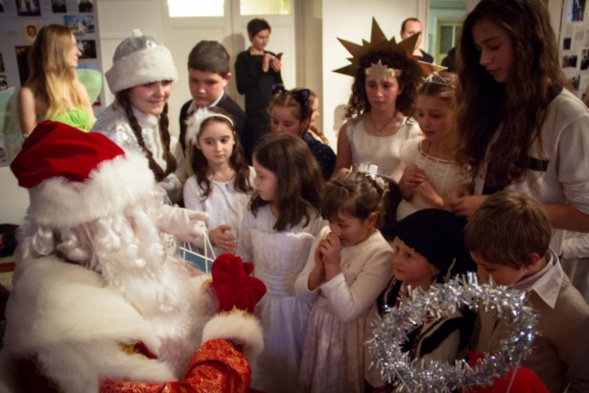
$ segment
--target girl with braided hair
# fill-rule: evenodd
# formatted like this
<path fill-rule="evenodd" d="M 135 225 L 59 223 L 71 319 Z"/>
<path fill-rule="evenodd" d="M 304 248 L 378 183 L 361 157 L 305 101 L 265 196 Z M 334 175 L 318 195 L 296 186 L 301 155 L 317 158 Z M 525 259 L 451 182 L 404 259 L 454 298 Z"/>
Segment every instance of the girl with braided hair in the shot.
<path fill-rule="evenodd" d="M 182 182 L 175 173 L 178 166 L 171 148 L 171 138 L 168 126 L 167 104 L 171 91 L 172 83 L 179 77 L 169 50 L 154 38 L 145 36 L 136 30 L 133 37 L 127 38 L 119 44 L 113 57 L 113 66 L 105 74 L 110 90 L 116 97 L 115 102 L 108 107 L 100 116 L 92 130 L 106 135 L 124 149 L 144 152 L 149 162 L 149 166 L 158 182 L 167 192 L 172 202 L 179 200 L 182 192 Z"/>

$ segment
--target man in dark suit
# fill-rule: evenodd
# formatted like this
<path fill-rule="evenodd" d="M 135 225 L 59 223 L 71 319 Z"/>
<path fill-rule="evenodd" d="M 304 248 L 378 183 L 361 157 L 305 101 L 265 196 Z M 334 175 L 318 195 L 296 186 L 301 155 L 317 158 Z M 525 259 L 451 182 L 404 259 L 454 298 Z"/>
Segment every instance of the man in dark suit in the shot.
<path fill-rule="evenodd" d="M 428 63 L 433 63 L 434 60 L 432 56 L 419 48 L 422 41 L 422 25 L 418 18 L 407 18 L 407 19 L 403 21 L 401 28 L 401 39 L 403 40 L 412 36 L 416 34 L 420 34 L 418 38 L 415 45 L 414 55 L 421 57 L 420 60 Z"/>

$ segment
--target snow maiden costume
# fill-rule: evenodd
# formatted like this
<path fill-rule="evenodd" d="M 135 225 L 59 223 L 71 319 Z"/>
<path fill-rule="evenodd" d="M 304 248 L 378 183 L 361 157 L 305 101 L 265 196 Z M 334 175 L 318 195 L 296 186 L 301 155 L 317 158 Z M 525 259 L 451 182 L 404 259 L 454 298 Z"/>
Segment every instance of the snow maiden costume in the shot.
<path fill-rule="evenodd" d="M 140 30 L 134 30 L 133 36 L 124 40 L 118 45 L 113 58 L 113 65 L 105 74 L 110 90 L 116 96 L 116 100 L 101 114 L 92 128 L 93 132 L 103 133 L 118 145 L 127 150 L 134 150 L 144 153 L 157 180 L 168 193 L 172 202 L 179 201 L 182 193 L 182 183 L 185 179 L 184 164 L 176 161 L 184 159 L 180 153 L 176 158 L 173 154 L 177 140 L 171 137 L 168 129 L 167 104 L 159 116 L 146 113 L 131 105 L 128 92 L 133 87 L 159 81 L 175 82 L 179 77 L 170 51 L 154 38 L 141 35 Z"/>
<path fill-rule="evenodd" d="M 241 348 L 246 347 L 253 357 L 263 349 L 263 341 L 258 321 L 248 314 L 266 291 L 262 283 L 249 275 L 253 268 L 236 257 L 225 254 L 213 264 L 212 277 L 193 271 L 175 257 L 173 242 L 163 233 L 172 231 L 189 241 L 199 234 L 199 228 L 186 210 L 162 204 L 163 191 L 158 187 L 143 155 L 135 152 L 125 152 L 102 134 L 84 133 L 61 123 L 47 121 L 38 125 L 11 166 L 21 186 L 29 188 L 30 204 L 25 222 L 19 229 L 14 288 L 7 306 L 6 346 L 0 353 L 0 391 L 17 392 L 205 392 L 212 391 L 245 392 L 249 384 L 250 368 Z"/>

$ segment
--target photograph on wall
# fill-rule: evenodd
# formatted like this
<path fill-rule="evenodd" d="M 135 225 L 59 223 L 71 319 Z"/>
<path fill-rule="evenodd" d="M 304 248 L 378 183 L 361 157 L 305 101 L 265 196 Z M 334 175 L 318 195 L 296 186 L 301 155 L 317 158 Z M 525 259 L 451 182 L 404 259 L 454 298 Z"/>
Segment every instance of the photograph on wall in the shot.
<path fill-rule="evenodd" d="M 39 3 L 39 0 L 15 0 L 17 9 L 17 16 L 41 16 L 41 11 Z"/>
<path fill-rule="evenodd" d="M 78 49 L 80 50 L 81 54 L 80 59 L 96 59 L 97 57 L 95 40 L 79 40 L 77 43 Z"/>
<path fill-rule="evenodd" d="M 92 1 L 90 0 L 78 0 L 78 12 L 93 12 L 94 10 L 94 6 Z"/>
<path fill-rule="evenodd" d="M 582 21 L 584 20 L 584 16 L 585 6 L 586 0 L 573 0 L 573 1 L 571 5 L 571 22 Z"/>
<path fill-rule="evenodd" d="M 52 9 L 53 13 L 66 13 L 67 11 L 67 7 L 65 3 L 65 0 L 52 0 Z"/>
<path fill-rule="evenodd" d="M 73 34 L 77 36 L 82 36 L 86 34 L 94 34 L 95 32 L 94 15 L 64 15 L 64 25 L 70 28 Z"/>
<path fill-rule="evenodd" d="M 3 0 L 0 0 L 0 13 L 3 13 L 4 11 L 4 5 Z"/>
<path fill-rule="evenodd" d="M 564 55 L 562 59 L 562 64 L 560 65 L 564 68 L 571 68 L 569 67 L 575 68 L 577 67 L 577 63 L 578 57 L 575 53 L 570 55 Z"/>
<path fill-rule="evenodd" d="M 5 73 L 5 69 L 4 58 L 2 53 L 0 53 L 0 73 Z"/>
<path fill-rule="evenodd" d="M 29 73 L 28 54 L 31 46 L 15 46 L 15 50 L 19 75 L 20 84 L 22 87 L 28 78 Z"/>
<path fill-rule="evenodd" d="M 572 39 L 569 37 L 565 37 L 563 41 L 563 49 L 565 50 L 569 50 L 571 49 L 571 45 Z"/>
<path fill-rule="evenodd" d="M 32 44 L 36 38 L 40 28 L 39 23 L 40 22 L 23 22 L 22 24 L 22 28 L 24 40 L 27 44 L 28 43 Z"/>
<path fill-rule="evenodd" d="M 578 74 L 567 77 L 569 78 L 568 79 L 568 80 L 575 90 L 579 91 L 580 83 L 580 75 Z"/>
<path fill-rule="evenodd" d="M 583 50 L 582 51 L 582 58 L 580 66 L 581 71 L 582 70 L 587 70 L 589 67 L 589 49 L 585 49 Z"/>

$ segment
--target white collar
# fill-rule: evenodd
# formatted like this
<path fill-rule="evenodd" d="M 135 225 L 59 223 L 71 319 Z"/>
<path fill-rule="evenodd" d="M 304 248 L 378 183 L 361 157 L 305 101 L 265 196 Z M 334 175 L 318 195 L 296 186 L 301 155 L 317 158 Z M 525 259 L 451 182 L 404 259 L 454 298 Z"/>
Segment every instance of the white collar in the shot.
<path fill-rule="evenodd" d="M 525 278 L 513 285 L 514 288 L 530 292 L 534 291 L 549 307 L 554 308 L 557 300 L 564 275 L 560 262 L 554 251 L 549 249 L 547 256 L 547 265 L 540 271 L 531 276 Z"/>
<path fill-rule="evenodd" d="M 194 100 L 192 100 L 187 110 L 187 114 L 191 114 L 198 109 Z M 224 96 L 225 94 L 224 90 L 223 90 L 220 96 L 210 105 L 207 107 L 209 108 L 217 106 L 218 104 Z"/>
<path fill-rule="evenodd" d="M 137 120 L 139 124 L 142 128 L 156 128 L 156 127 L 159 123 L 159 117 L 155 115 L 145 113 L 132 106 L 131 105 L 132 111 Z"/>

